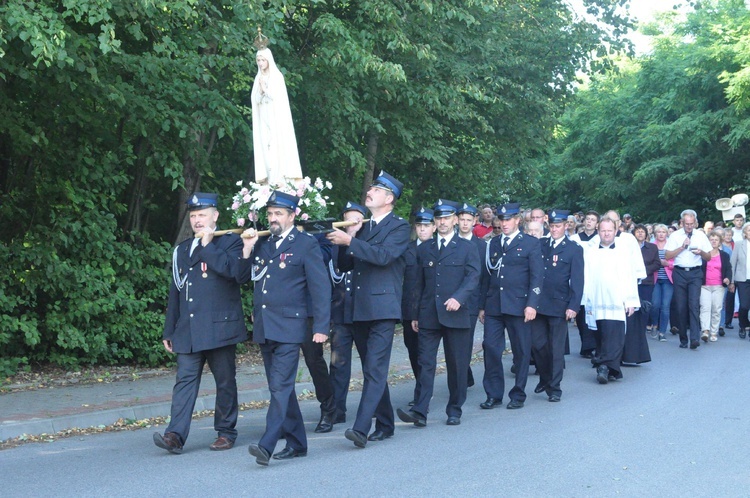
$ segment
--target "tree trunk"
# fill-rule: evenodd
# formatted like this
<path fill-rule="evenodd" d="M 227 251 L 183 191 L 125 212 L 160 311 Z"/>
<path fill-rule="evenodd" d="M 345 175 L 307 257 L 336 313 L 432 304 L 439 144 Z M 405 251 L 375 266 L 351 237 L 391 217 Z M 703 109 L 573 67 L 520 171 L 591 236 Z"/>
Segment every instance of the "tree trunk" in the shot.
<path fill-rule="evenodd" d="M 366 168 L 363 181 L 360 202 L 363 206 L 365 203 L 366 195 L 374 178 L 375 160 L 377 152 L 379 136 L 376 131 L 373 130 L 367 133 L 367 145 Z"/>
<path fill-rule="evenodd" d="M 197 167 L 195 158 L 187 153 L 183 163 L 183 171 L 184 189 L 179 189 L 178 214 L 178 230 L 174 245 L 175 245 L 194 235 L 190 224 L 189 219 L 186 201 L 200 188 L 201 175 Z"/>

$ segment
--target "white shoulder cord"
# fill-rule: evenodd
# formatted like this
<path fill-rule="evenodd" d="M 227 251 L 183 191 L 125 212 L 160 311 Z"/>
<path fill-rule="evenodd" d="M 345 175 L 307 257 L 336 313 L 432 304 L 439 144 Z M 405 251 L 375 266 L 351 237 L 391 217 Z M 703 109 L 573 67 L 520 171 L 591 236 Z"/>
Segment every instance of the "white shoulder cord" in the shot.
<path fill-rule="evenodd" d="M 336 271 L 332 260 L 329 260 L 329 273 L 331 277 L 332 281 L 334 285 L 338 285 L 344 278 L 346 272 L 339 274 Z"/>
<path fill-rule="evenodd" d="M 178 291 L 181 291 L 184 286 L 187 279 L 187 274 L 180 278 L 178 265 L 177 263 L 179 246 L 174 249 L 173 253 L 172 264 L 172 274 L 174 283 Z"/>
<path fill-rule="evenodd" d="M 490 251 L 490 243 L 488 243 L 486 249 L 486 256 L 485 261 L 487 270 L 490 275 L 494 269 L 497 271 L 497 275 L 499 276 L 499 270 L 501 266 L 502 261 L 502 257 L 499 258 L 497 263 L 494 265 L 491 264 Z"/>

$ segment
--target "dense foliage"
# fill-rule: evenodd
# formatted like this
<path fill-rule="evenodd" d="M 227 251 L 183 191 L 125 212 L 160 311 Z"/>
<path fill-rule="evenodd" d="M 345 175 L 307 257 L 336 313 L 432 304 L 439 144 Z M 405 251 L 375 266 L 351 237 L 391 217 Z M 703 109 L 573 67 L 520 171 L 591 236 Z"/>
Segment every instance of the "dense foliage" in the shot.
<path fill-rule="evenodd" d="M 544 204 L 598 210 L 621 208 L 631 212 L 637 220 L 671 222 L 685 207 L 697 210 L 701 219 L 721 220 L 721 215 L 714 207 L 714 200 L 750 190 L 750 25 L 750 13 L 742 0 L 699 2 L 684 20 L 673 14 L 664 16 L 660 23 L 650 27 L 650 32 L 658 35 L 653 52 L 632 61 L 624 61 L 619 69 L 593 78 L 587 90 L 580 92 L 562 121 L 552 154 L 544 166 L 547 181 L 539 200 Z"/>
<path fill-rule="evenodd" d="M 195 190 L 219 191 L 226 209 L 237 180 L 253 180 L 249 91 L 256 72 L 252 40 L 259 25 L 271 39 L 275 57 L 286 76 L 305 174 L 331 181 L 336 204 L 355 198 L 380 167 L 405 179 L 407 191 L 398 208 L 402 214 L 439 196 L 457 199 L 498 199 L 504 195 L 526 195 L 532 186 L 519 164 L 544 152 L 580 71 L 600 68 L 592 56 L 627 47 L 622 37 L 630 22 L 615 11 L 625 0 L 590 0 L 585 3 L 602 24 L 592 23 L 574 14 L 562 0 L 281 1 L 195 0 L 22 0 L 0 3 L 0 212 L 5 225 L 0 241 L 5 269 L 0 275 L 0 374 L 39 361 L 71 366 L 81 363 L 163 362 L 166 357 L 159 342 L 169 275 L 170 246 L 190 235 L 183 201 Z M 229 213 L 223 211 L 219 222 L 229 222 Z"/>

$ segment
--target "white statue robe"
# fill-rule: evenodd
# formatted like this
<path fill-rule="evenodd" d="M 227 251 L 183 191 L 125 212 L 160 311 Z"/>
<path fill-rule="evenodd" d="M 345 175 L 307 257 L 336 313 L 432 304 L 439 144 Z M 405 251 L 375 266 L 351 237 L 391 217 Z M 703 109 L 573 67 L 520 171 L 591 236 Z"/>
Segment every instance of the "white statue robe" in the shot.
<path fill-rule="evenodd" d="M 302 179 L 302 174 L 293 122 L 284 77 L 275 64 L 271 51 L 267 48 L 258 51 L 258 55 L 268 60 L 268 86 L 264 94 L 260 92 L 261 77 L 260 70 L 254 81 L 251 97 L 252 105 L 253 144 L 256 182 L 274 185 L 282 183 L 284 179 Z"/>

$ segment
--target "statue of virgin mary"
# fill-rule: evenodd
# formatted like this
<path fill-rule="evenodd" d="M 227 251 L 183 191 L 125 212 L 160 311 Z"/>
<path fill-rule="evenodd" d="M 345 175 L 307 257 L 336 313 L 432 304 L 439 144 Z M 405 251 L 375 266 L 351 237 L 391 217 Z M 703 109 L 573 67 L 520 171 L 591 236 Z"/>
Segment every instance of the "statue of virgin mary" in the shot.
<path fill-rule="evenodd" d="M 302 175 L 296 139 L 284 77 L 276 65 L 270 49 L 264 47 L 259 49 L 256 56 L 258 71 L 251 93 L 254 160 L 255 164 L 255 179 L 256 183 L 276 184 L 288 179 L 302 179 Z"/>

